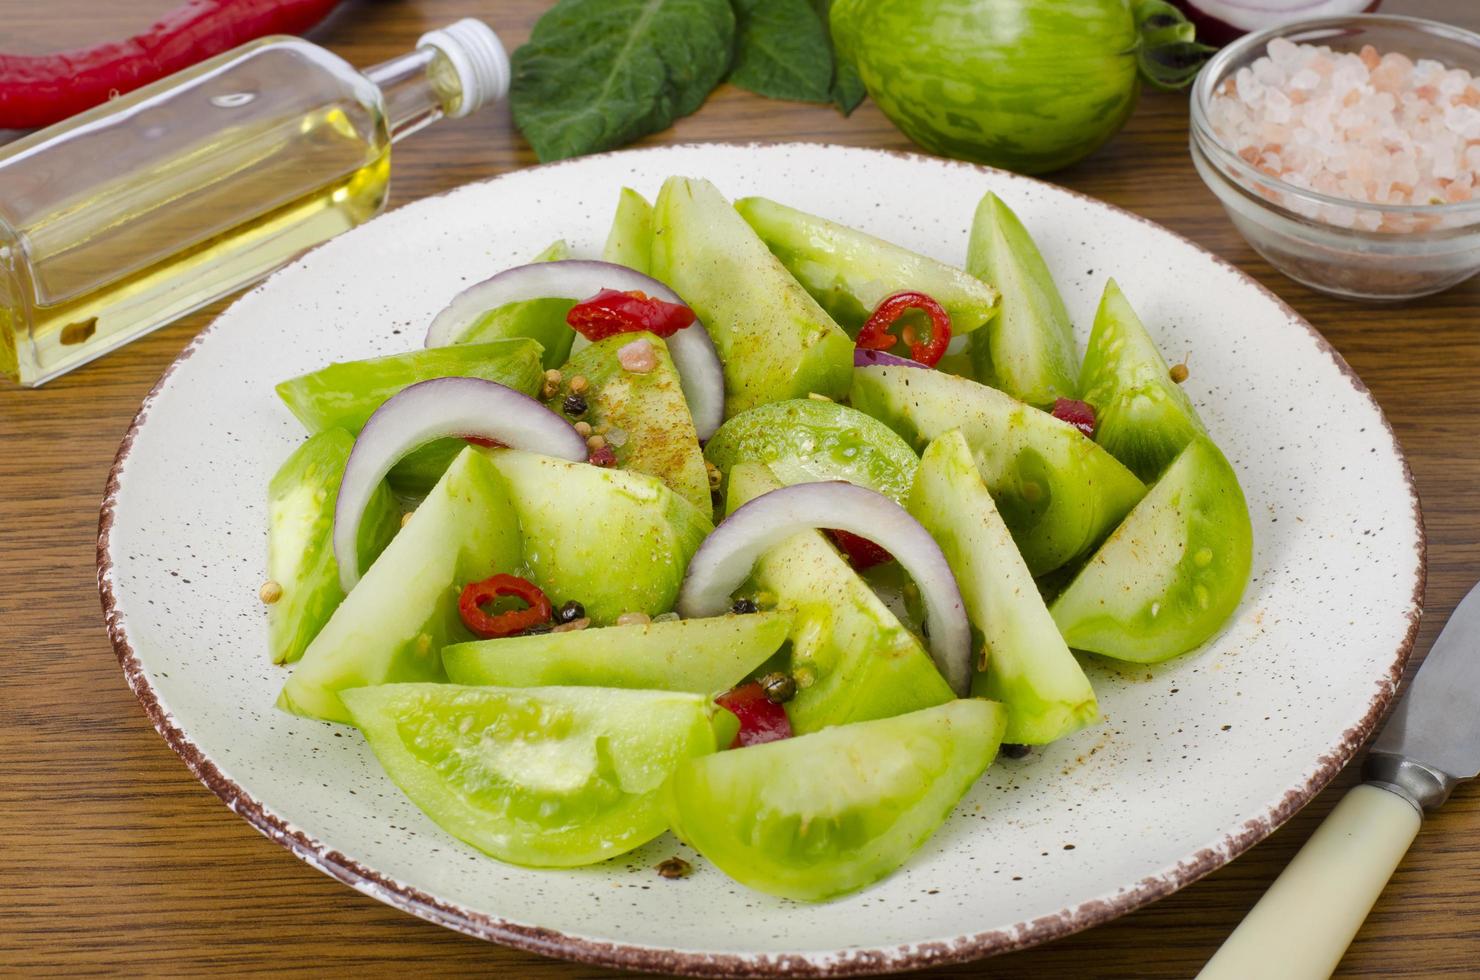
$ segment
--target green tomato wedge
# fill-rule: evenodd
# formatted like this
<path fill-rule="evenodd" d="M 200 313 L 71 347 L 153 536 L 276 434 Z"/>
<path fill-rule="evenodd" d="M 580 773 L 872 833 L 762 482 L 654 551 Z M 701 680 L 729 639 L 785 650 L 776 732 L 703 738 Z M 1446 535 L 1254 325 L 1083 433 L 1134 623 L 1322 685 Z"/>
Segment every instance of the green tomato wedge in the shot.
<path fill-rule="evenodd" d="M 470 447 L 461 453 L 414 514 L 414 519 L 394 538 L 311 643 L 278 697 L 277 706 L 293 713 L 329 721 L 349 722 L 350 717 L 338 694 L 345 689 L 400 682 L 446 680 L 439 653 L 443 645 L 474 639 L 461 622 L 456 605 L 463 586 L 498 572 L 515 572 L 521 559 L 520 533 L 504 482 L 486 456 Z"/>
<path fill-rule="evenodd" d="M 706 444 L 704 456 L 725 474 L 740 462 L 763 462 L 784 485 L 815 481 L 842 480 L 880 492 L 902 503 L 909 490 L 919 460 L 913 450 L 887 426 L 863 412 L 828 401 L 793 399 L 772 403 L 743 412 L 727 421 Z"/>
<path fill-rule="evenodd" d="M 886 423 L 914 446 L 921 446 L 958 427 L 970 445 L 977 467 L 1033 576 L 1039 576 L 1090 552 L 1146 493 L 1144 485 L 1110 454 L 1069 424 L 985 385 L 932 370 L 894 366 L 857 369 L 852 394 L 853 405 Z"/>
<path fill-rule="evenodd" d="M 794 613 L 789 668 L 800 688 L 785 708 L 795 732 L 811 732 L 827 726 L 892 716 L 950 701 L 953 695 L 918 639 L 896 617 L 818 531 L 804 531 L 771 548 L 756 563 L 751 580 L 757 589 L 774 595 L 778 608 Z M 752 498 L 783 486 L 763 464 L 741 463 L 729 473 L 728 506 L 730 513 Z"/>
<path fill-rule="evenodd" d="M 1090 154 L 1119 130 L 1134 109 L 1139 88 L 1137 58 L 1143 47 L 1130 0 L 833 0 L 829 19 L 840 62 L 853 64 L 873 101 L 909 138 L 934 154 L 988 164 L 1019 173 L 1042 173 L 1062 168 Z"/>
<path fill-rule="evenodd" d="M 309 438 L 287 458 L 269 483 L 267 565 L 268 579 L 282 588 L 281 597 L 267 607 L 270 654 L 274 663 L 295 663 L 344 598 L 332 543 L 334 515 L 340 483 L 355 440 L 346 430 L 332 427 Z M 397 533 L 402 512 L 384 482 L 373 492 L 360 525 L 358 551 L 364 573 Z"/>
<path fill-rule="evenodd" d="M 664 809 L 675 832 L 729 876 L 764 893 L 805 901 L 823 901 L 855 891 L 892 874 L 935 831 L 996 756 L 1007 717 L 1000 704 L 969 698 L 881 720 L 864 722 L 688 760 L 678 766 L 662 797 Z"/>
<path fill-rule="evenodd" d="M 941 304 L 950 317 L 953 336 L 969 334 L 986 324 L 997 313 L 997 290 L 982 280 L 946 264 L 865 233 L 761 197 L 736 200 L 734 207 L 773 253 L 839 325 L 854 336 L 885 298 L 900 291 L 924 292 Z"/>
<path fill-rule="evenodd" d="M 1207 433 L 1185 392 L 1170 376 L 1170 368 L 1113 278 L 1107 282 L 1096 316 L 1080 378 L 1082 398 L 1096 409 L 1096 441 L 1145 481 L 1154 481 L 1190 442 Z"/>
<path fill-rule="evenodd" d="M 278 384 L 278 396 L 311 433 L 338 426 L 357 435 L 379 405 L 409 385 L 438 377 L 475 377 L 492 381 L 534 396 L 542 384 L 541 347 L 530 339 L 504 339 L 484 343 L 417 350 L 381 358 L 332 364 L 320 370 Z M 396 464 L 387 480 L 395 491 L 413 497 L 423 496 L 433 487 L 466 443 L 458 439 L 440 439 L 416 450 Z"/>
<path fill-rule="evenodd" d="M 543 349 L 543 368 L 558 367 L 568 356 L 576 335 L 565 319 L 575 301 L 562 298 L 546 298 L 511 303 L 486 312 L 473 323 L 454 341 L 454 345 L 477 344 L 499 339 L 526 338 L 539 342 Z M 533 262 L 559 261 L 569 258 L 569 248 L 564 240 L 557 240 L 534 258 Z"/>
<path fill-rule="evenodd" d="M 1057 398 L 1076 397 L 1076 351 L 1071 320 L 1050 273 L 1034 241 L 1015 214 L 993 192 L 988 192 L 977 207 L 969 240 L 966 269 L 993 284 L 1001 293 L 1000 314 L 987 330 L 972 337 L 969 352 L 975 378 L 1035 407 L 1050 409 Z"/>
<path fill-rule="evenodd" d="M 701 179 L 673 177 L 666 180 L 655 204 L 650 274 L 668 284 L 693 308 L 716 346 L 724 368 L 727 416 L 773 401 L 817 393 L 836 399 L 846 396 L 852 373 L 853 344 L 849 338 L 775 257 L 713 184 Z"/>
<path fill-rule="evenodd" d="M 1237 608 L 1249 577 L 1252 558 L 1252 532 L 1246 503 L 1233 468 L 1209 439 L 1191 441 L 1139 504 L 1092 557 L 1051 606 L 1053 616 L 1069 646 L 1126 661 L 1149 663 L 1165 660 L 1201 645 L 1218 632 Z"/>
<path fill-rule="evenodd" d="M 552 411 L 564 415 L 564 401 L 569 393 L 568 382 L 579 375 L 589 382 L 583 397 L 589 409 L 580 417 L 594 427 L 609 426 L 606 438 L 620 468 L 657 477 L 700 510 L 708 513 L 712 506 L 706 468 L 691 415 L 665 342 L 651 333 L 623 333 L 582 347 L 561 370 L 566 383 L 545 403 Z M 650 342 L 657 356 L 653 370 L 641 374 L 623 369 L 617 357 L 619 349 L 642 338 Z"/>
<path fill-rule="evenodd" d="M 653 476 L 511 450 L 492 450 L 488 456 L 508 485 L 515 515 L 524 537 L 523 567 L 557 607 L 568 600 L 578 600 L 596 625 L 609 624 L 626 611 L 657 615 L 672 609 L 689 559 L 712 528 L 710 518 Z"/>
<path fill-rule="evenodd" d="M 791 628 L 791 615 L 776 612 L 617 626 L 487 640 L 449 646 L 441 654 L 450 679 L 458 684 L 527 687 L 554 685 L 597 686 L 715 694 L 730 689 L 767 660 L 783 644 Z"/>
<path fill-rule="evenodd" d="M 643 196 L 631 188 L 623 187 L 620 193 L 618 204 L 602 253 L 604 261 L 626 266 L 644 274 L 649 274 L 653 226 L 653 207 Z"/>
<path fill-rule="evenodd" d="M 343 700 L 391 780 L 436 823 L 453 836 L 504 862 L 535 867 L 571 867 L 595 863 L 635 848 L 661 834 L 666 826 L 658 792 L 675 768 L 687 760 L 716 751 L 706 698 L 692 694 L 583 687 L 503 688 L 420 683 L 386 685 L 343 692 Z"/>
<path fill-rule="evenodd" d="M 1036 746 L 1049 743 L 1099 720 L 1097 701 L 1088 679 L 1061 636 L 977 469 L 967 442 L 959 431 L 951 431 L 934 440 L 923 454 L 907 509 L 927 528 L 943 550 L 959 584 L 967 612 L 984 645 L 985 668 L 973 676 L 972 694 L 1003 702 L 1008 717 L 1005 741 Z"/>

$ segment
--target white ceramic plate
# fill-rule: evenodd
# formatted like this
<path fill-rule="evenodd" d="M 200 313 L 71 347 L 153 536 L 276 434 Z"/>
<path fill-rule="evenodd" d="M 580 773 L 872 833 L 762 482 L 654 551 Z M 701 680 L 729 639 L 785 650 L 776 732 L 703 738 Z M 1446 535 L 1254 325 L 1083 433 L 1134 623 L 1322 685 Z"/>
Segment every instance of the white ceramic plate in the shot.
<path fill-rule="evenodd" d="M 1148 221 L 1041 182 L 937 159 L 817 145 L 705 145 L 618 153 L 513 173 L 397 210 L 318 249 L 239 300 L 190 346 L 145 402 L 121 449 L 103 507 L 98 562 L 107 623 L 129 681 L 164 738 L 233 810 L 309 863 L 377 899 L 467 933 L 552 955 L 629 967 L 709 974 L 849 974 L 930 965 L 1020 948 L 1104 921 L 1174 891 L 1250 847 L 1302 806 L 1355 752 L 1389 702 L 1414 636 L 1424 581 L 1422 524 L 1406 464 L 1377 405 L 1340 357 L 1286 305 L 1232 267 Z M 265 484 L 304 433 L 272 394 L 274 382 L 330 363 L 417 347 L 430 317 L 458 290 L 565 237 L 578 255 L 597 255 L 621 185 L 652 194 L 669 173 L 706 176 L 733 197 L 759 193 L 835 218 L 947 261 L 961 262 L 974 204 L 989 189 L 1006 199 L 1036 236 L 1084 336 L 1106 275 L 1114 275 L 1170 356 L 1192 355 L 1188 391 L 1243 481 L 1255 527 L 1254 577 L 1234 622 L 1210 647 L 1157 668 L 1090 665 L 1106 721 L 1021 761 L 999 760 L 933 838 L 892 878 L 853 897 L 816 907 L 770 898 L 737 885 L 700 859 L 690 879 L 666 881 L 652 867 L 674 853 L 694 858 L 670 836 L 598 867 L 572 871 L 530 871 L 494 862 L 446 835 L 396 791 L 353 730 L 289 716 L 272 708 L 286 671 L 269 664 L 258 588 L 265 568 Z"/>

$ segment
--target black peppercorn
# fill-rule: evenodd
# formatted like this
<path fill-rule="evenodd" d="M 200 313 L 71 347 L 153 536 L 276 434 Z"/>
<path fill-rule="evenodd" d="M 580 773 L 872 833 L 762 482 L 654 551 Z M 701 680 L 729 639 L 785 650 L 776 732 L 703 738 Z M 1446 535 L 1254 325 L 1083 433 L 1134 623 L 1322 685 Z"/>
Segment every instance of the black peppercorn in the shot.
<path fill-rule="evenodd" d="M 570 394 L 565 397 L 562 404 L 562 408 L 565 414 L 574 417 L 578 417 L 586 414 L 588 407 L 587 401 L 582 395 L 576 394 Z"/>
<path fill-rule="evenodd" d="M 753 598 L 746 597 L 734 600 L 730 611 L 737 614 L 747 614 L 759 612 L 759 606 Z"/>
<path fill-rule="evenodd" d="M 783 704 L 793 699 L 796 693 L 797 687 L 795 680 L 790 674 L 779 672 L 772 672 L 761 677 L 759 682 L 763 692 L 768 700 L 777 704 Z"/>
<path fill-rule="evenodd" d="M 1001 754 L 1006 758 L 1017 759 L 1023 758 L 1030 754 L 1031 749 L 1028 745 L 1013 743 L 1002 743 L 1000 747 Z"/>
<path fill-rule="evenodd" d="M 555 613 L 555 621 L 563 625 L 585 617 L 586 613 L 583 604 L 575 600 L 570 600 L 563 604 Z"/>

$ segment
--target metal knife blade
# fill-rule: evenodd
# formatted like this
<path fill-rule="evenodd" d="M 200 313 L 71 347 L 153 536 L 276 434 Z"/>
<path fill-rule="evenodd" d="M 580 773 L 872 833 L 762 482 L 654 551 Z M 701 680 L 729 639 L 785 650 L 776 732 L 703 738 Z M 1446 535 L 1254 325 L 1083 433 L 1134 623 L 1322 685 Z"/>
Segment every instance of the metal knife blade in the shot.
<path fill-rule="evenodd" d="M 1366 768 L 1369 780 L 1404 788 L 1414 802 L 1427 810 L 1443 802 L 1455 782 L 1480 776 L 1480 584 L 1475 585 L 1458 604 L 1373 745 Z M 1443 777 L 1432 781 L 1425 776 Z"/>

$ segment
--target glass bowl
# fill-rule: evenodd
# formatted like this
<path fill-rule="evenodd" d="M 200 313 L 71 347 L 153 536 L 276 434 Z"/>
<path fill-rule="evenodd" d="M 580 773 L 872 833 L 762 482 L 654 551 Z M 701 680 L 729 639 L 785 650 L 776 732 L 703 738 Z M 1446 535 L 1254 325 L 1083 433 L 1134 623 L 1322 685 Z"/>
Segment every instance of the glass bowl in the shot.
<path fill-rule="evenodd" d="M 1436 293 L 1480 272 L 1480 197 L 1457 203 L 1417 205 L 1373 205 L 1302 188 L 1257 169 L 1218 139 L 1209 123 L 1209 105 L 1216 90 L 1228 78 L 1266 53 L 1267 44 L 1274 38 L 1327 46 L 1337 52 L 1355 52 L 1368 43 L 1381 53 L 1399 52 L 1416 61 L 1426 57 L 1480 75 L 1480 35 L 1433 21 L 1391 15 L 1358 15 L 1305 20 L 1246 36 L 1222 49 L 1201 72 L 1191 96 L 1191 153 L 1196 168 L 1247 242 L 1286 276 L 1322 292 L 1360 300 L 1400 300 Z"/>

